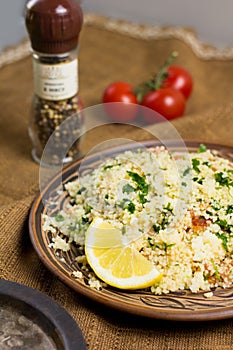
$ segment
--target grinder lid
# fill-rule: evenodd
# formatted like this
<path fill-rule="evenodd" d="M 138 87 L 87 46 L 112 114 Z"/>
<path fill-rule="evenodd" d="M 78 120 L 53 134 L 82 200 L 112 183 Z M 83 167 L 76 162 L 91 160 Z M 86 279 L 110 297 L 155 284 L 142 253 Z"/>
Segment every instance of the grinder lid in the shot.
<path fill-rule="evenodd" d="M 31 41 L 31 45 L 34 50 L 42 53 L 57 54 L 69 52 L 77 47 L 78 43 L 79 34 L 81 30 L 83 22 L 83 13 L 79 1 L 75 0 L 30 0 L 26 6 L 25 20 L 28 33 Z"/>

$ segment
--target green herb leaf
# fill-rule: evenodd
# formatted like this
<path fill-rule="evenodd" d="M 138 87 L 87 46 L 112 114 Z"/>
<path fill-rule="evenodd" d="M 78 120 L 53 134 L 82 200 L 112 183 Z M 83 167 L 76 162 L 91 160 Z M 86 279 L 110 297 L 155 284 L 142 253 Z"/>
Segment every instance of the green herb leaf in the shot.
<path fill-rule="evenodd" d="M 104 169 L 104 171 L 112 168 L 116 166 L 121 166 L 121 163 L 117 163 L 115 164 L 104 166 L 103 171 Z"/>
<path fill-rule="evenodd" d="M 191 169 L 189 166 L 185 171 L 184 169 L 183 176 L 183 177 L 187 175 L 188 175 L 191 170 Z"/>
<path fill-rule="evenodd" d="M 91 210 L 94 208 L 91 206 L 87 206 L 85 212 L 87 214 L 91 213 Z"/>
<path fill-rule="evenodd" d="M 147 200 L 144 194 L 143 193 L 139 193 L 138 195 L 140 203 L 143 204 L 144 204 L 148 201 Z"/>
<path fill-rule="evenodd" d="M 203 179 L 199 179 L 198 177 L 194 177 L 192 180 L 195 182 L 197 182 L 197 183 L 202 185 L 203 183 Z"/>
<path fill-rule="evenodd" d="M 135 205 L 131 200 L 124 198 L 126 199 L 123 199 L 119 204 L 119 208 L 120 206 L 123 210 L 127 209 L 132 215 L 134 213 L 135 209 Z"/>
<path fill-rule="evenodd" d="M 87 189 L 84 187 L 82 187 L 82 188 L 78 190 L 77 195 L 79 195 Z"/>
<path fill-rule="evenodd" d="M 228 232 L 226 233 L 231 233 L 231 230 L 233 226 L 228 224 L 227 220 L 225 220 L 217 219 L 214 223 L 219 225 L 223 231 Z"/>
<path fill-rule="evenodd" d="M 225 228 L 229 227 L 228 226 L 227 220 L 219 220 L 219 223 L 221 227 Z"/>
<path fill-rule="evenodd" d="M 89 219 L 86 217 L 82 217 L 81 221 L 82 219 L 82 223 L 83 225 L 89 222 Z"/>
<path fill-rule="evenodd" d="M 212 261 L 212 265 L 214 269 L 215 273 L 215 275 L 216 279 L 220 280 L 221 279 L 218 269 L 218 268 Z"/>
<path fill-rule="evenodd" d="M 155 225 L 154 223 L 153 228 L 155 233 L 159 233 L 160 229 L 161 229 L 160 225 Z"/>
<path fill-rule="evenodd" d="M 57 214 L 54 216 L 56 221 L 59 222 L 65 221 L 64 220 L 64 216 L 60 214 Z"/>
<path fill-rule="evenodd" d="M 171 207 L 171 203 L 170 202 L 163 208 L 166 210 L 170 212 L 171 213 L 173 213 L 173 208 Z"/>
<path fill-rule="evenodd" d="M 127 171 L 128 174 L 131 178 L 137 185 L 137 190 L 139 190 L 145 195 L 147 195 L 149 190 L 149 186 L 146 182 L 144 177 L 140 176 L 138 173 L 130 171 Z"/>
<path fill-rule="evenodd" d="M 206 161 L 201 164 L 208 166 L 206 167 L 210 167 L 210 163 L 207 161 Z"/>
<path fill-rule="evenodd" d="M 207 149 L 205 145 L 204 144 L 200 144 L 199 149 L 198 148 L 197 153 L 203 153 L 207 151 Z"/>
<path fill-rule="evenodd" d="M 219 233 L 215 234 L 218 235 L 216 236 L 222 240 L 222 245 L 224 249 L 228 252 L 229 251 L 227 243 L 228 243 L 228 239 L 224 234 L 220 234 Z"/>
<path fill-rule="evenodd" d="M 194 158 L 192 160 L 192 166 L 194 170 L 198 173 L 200 173 L 200 168 L 199 170 L 198 165 L 200 165 L 200 161 L 198 159 Z"/>
<path fill-rule="evenodd" d="M 228 225 L 227 220 L 221 220 L 219 219 L 214 222 L 219 225 L 222 229 L 224 229 L 228 228 Z"/>
<path fill-rule="evenodd" d="M 232 214 L 233 212 L 233 205 L 228 205 L 226 212 L 228 214 Z"/>
<path fill-rule="evenodd" d="M 111 169 L 114 165 L 107 165 L 109 166 L 104 166 L 103 170 Z"/>
<path fill-rule="evenodd" d="M 152 238 L 150 237 L 148 237 L 147 242 L 148 240 L 148 244 L 151 246 L 149 247 L 153 247 L 154 244 L 152 242 Z"/>
<path fill-rule="evenodd" d="M 130 213 L 133 214 L 135 210 L 135 204 L 132 202 L 129 203 L 127 208 Z"/>
<path fill-rule="evenodd" d="M 127 184 L 123 186 L 122 191 L 123 193 L 127 193 L 128 194 L 135 191 L 135 188 L 129 184 Z"/>
<path fill-rule="evenodd" d="M 233 186 L 233 181 L 231 181 L 231 179 L 227 176 L 225 176 L 223 172 L 218 172 L 220 173 L 215 173 L 214 175 L 215 181 L 219 183 L 222 186 L 226 186 L 228 187 Z"/>
<path fill-rule="evenodd" d="M 216 211 L 220 210 L 221 208 L 221 207 L 220 203 L 214 200 L 213 199 L 214 203 L 210 205 L 212 206 L 211 207 Z"/>
<path fill-rule="evenodd" d="M 156 248 L 163 250 L 164 250 L 166 253 L 168 249 L 175 245 L 176 244 L 168 244 L 165 242 L 163 242 L 160 244 L 155 245 Z"/>

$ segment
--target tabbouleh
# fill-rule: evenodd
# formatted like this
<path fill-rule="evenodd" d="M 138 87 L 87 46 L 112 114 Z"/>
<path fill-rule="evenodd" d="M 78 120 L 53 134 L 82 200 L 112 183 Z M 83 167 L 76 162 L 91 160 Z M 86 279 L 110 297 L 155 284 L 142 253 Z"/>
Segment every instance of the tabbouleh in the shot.
<path fill-rule="evenodd" d="M 127 151 L 111 159 L 106 160 L 89 174 L 84 176 L 76 181 L 68 183 L 64 186 L 70 197 L 70 205 L 53 217 L 44 216 L 43 229 L 52 233 L 54 237 L 54 242 L 51 246 L 55 249 L 61 248 L 67 250 L 72 242 L 84 246 L 85 233 L 93 219 L 97 216 L 106 220 L 121 231 L 128 239 L 133 241 L 138 250 L 156 266 L 163 276 L 162 280 L 157 284 L 151 287 L 151 291 L 156 294 L 168 293 L 172 291 L 188 289 L 193 292 L 208 291 L 218 286 L 225 288 L 232 285 L 233 273 L 233 164 L 228 160 L 207 149 L 202 144 L 196 153 L 171 153 L 163 147 L 158 147 L 135 152 Z M 100 281 L 92 275 L 90 285 L 100 285 Z M 59 238 L 59 232 L 68 237 L 68 244 Z"/>

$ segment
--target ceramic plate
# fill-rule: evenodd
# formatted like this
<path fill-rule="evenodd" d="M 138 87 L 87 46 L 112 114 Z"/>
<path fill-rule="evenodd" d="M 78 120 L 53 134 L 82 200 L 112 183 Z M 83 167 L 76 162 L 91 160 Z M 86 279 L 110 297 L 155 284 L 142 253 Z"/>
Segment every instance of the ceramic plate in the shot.
<path fill-rule="evenodd" d="M 21 284 L 5 280 L 0 280 L 0 349 L 4 350 L 17 349 L 26 349 L 57 350 L 76 350 L 77 348 L 81 350 L 86 350 L 85 340 L 80 329 L 72 317 L 58 304 L 54 300 L 42 293 L 34 289 Z"/>
<path fill-rule="evenodd" d="M 179 291 L 165 295 L 155 295 L 148 291 L 143 290 L 133 291 L 122 291 L 109 287 L 99 291 L 89 287 L 86 275 L 83 280 L 73 278 L 72 272 L 80 269 L 80 267 L 74 258 L 79 254 L 77 249 L 74 247 L 65 253 L 60 253 L 58 257 L 53 250 L 48 247 L 52 237 L 42 230 L 42 214 L 45 213 L 50 215 L 55 213 L 65 206 L 68 200 L 66 192 L 57 192 L 58 187 L 61 174 L 57 174 L 45 187 L 35 200 L 30 213 L 29 225 L 30 231 L 30 236 L 34 247 L 44 264 L 56 275 L 64 282 L 76 291 L 92 299 L 105 305 L 122 311 L 157 319 L 188 321 L 197 321 L 223 319 L 233 317 L 233 288 L 225 289 L 216 289 L 212 298 L 205 298 L 203 293 L 194 294 L 188 291 Z M 126 150 L 135 150 L 139 146 L 134 144 L 115 148 L 99 153 L 97 153 L 85 159 L 85 165 L 82 171 L 87 172 L 96 167 L 105 157 L 113 157 Z M 73 180 L 77 179 L 81 161 L 78 161 L 65 168 L 62 174 L 62 180 L 63 184 Z M 204 142 L 207 148 L 216 150 L 221 156 L 229 158 L 233 161 L 233 147 L 211 144 Z M 177 151 L 182 151 L 183 149 L 178 142 L 169 141 L 165 144 L 168 145 L 170 150 Z M 185 143 L 189 151 L 196 151 L 201 142 L 189 142 Z M 150 141 L 142 144 L 146 147 L 152 147 L 160 145 L 158 142 Z M 42 204 L 42 196 L 46 203 L 54 203 L 53 207 Z"/>

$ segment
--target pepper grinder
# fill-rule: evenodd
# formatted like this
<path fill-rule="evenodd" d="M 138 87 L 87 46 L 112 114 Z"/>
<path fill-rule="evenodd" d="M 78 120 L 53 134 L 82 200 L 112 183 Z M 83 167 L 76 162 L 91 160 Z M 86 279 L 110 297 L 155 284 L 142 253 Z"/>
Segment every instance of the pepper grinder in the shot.
<path fill-rule="evenodd" d="M 42 157 L 43 151 L 52 134 L 54 140 L 49 150 L 49 164 L 65 163 L 73 160 L 80 155 L 80 137 L 82 132 L 83 122 L 80 111 L 81 109 L 81 104 L 78 92 L 78 41 L 83 22 L 83 13 L 78 0 L 30 0 L 27 4 L 26 9 L 25 20 L 28 33 L 30 38 L 32 50 L 34 85 L 34 90 L 29 127 L 29 135 L 33 145 L 32 156 L 35 161 L 40 162 Z M 68 118 L 72 116 L 76 116 L 69 119 L 69 123 L 62 123 Z M 65 154 L 61 161 L 60 157 L 61 154 Z M 74 136 L 76 141 L 73 144 Z"/>

